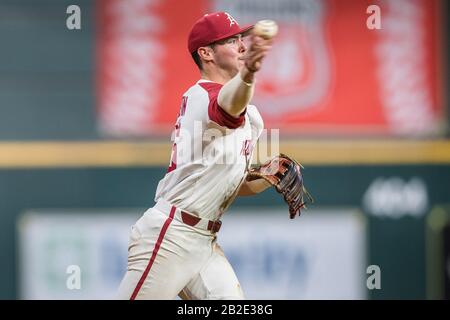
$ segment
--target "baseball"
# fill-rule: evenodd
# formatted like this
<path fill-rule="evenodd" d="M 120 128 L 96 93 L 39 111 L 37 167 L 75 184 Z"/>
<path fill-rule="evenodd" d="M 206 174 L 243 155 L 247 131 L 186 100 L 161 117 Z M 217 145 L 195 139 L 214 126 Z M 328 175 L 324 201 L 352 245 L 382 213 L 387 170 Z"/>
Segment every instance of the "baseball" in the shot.
<path fill-rule="evenodd" d="M 278 26 L 276 22 L 272 20 L 261 20 L 256 23 L 254 27 L 254 31 L 253 31 L 255 35 L 260 36 L 266 39 L 269 39 L 273 37 L 277 34 L 278 30 Z"/>

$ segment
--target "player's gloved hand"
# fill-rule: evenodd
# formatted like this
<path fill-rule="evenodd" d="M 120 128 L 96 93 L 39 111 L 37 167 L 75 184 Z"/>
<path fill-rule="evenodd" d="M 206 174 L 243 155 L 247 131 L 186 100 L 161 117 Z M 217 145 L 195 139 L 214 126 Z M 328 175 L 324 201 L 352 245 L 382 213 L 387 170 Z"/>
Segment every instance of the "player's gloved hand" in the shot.
<path fill-rule="evenodd" d="M 311 204 L 314 200 L 304 186 L 303 182 L 303 178 L 301 170 L 302 166 L 294 160 L 286 155 L 280 154 L 263 164 L 250 169 L 247 176 L 248 180 L 262 178 L 269 182 L 279 193 L 283 195 L 285 201 L 289 207 L 290 218 L 294 219 L 297 214 L 300 215 L 302 208 L 306 208 L 305 206 L 304 195 Z"/>

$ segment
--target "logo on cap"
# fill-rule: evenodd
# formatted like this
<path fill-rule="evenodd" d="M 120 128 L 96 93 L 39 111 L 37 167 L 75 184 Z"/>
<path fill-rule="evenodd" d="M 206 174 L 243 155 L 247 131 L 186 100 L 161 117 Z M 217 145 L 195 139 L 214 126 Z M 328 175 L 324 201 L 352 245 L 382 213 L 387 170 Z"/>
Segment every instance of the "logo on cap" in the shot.
<path fill-rule="evenodd" d="M 229 13 L 225 12 L 225 14 L 230 22 L 230 27 L 234 24 L 238 25 L 237 24 L 237 22 Z"/>

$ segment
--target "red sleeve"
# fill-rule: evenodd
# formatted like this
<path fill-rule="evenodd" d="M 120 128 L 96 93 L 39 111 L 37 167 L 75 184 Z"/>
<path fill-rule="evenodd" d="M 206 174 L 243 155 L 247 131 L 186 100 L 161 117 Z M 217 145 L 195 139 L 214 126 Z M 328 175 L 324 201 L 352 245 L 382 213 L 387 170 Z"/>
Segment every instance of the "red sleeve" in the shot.
<path fill-rule="evenodd" d="M 241 126 L 245 120 L 246 108 L 237 118 L 229 114 L 224 110 L 220 107 L 217 100 L 219 92 L 222 86 L 221 84 L 209 82 L 204 82 L 198 84 L 208 92 L 209 99 L 208 112 L 209 118 L 220 125 L 231 129 L 235 129 Z"/>

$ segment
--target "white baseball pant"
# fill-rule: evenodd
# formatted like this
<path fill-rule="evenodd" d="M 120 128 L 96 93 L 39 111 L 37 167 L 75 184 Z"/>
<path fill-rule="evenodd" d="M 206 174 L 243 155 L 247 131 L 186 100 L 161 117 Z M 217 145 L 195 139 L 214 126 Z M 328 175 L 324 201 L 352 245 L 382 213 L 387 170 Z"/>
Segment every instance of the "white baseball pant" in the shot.
<path fill-rule="evenodd" d="M 183 222 L 180 211 L 161 198 L 155 206 L 147 210 L 131 229 L 128 252 L 128 266 L 127 271 L 120 285 L 118 295 L 118 299 L 175 299 L 177 295 L 184 299 L 245 299 L 242 290 L 234 271 L 217 242 L 216 235 L 207 230 L 207 220 L 202 219 L 201 223 L 193 227 Z"/>

